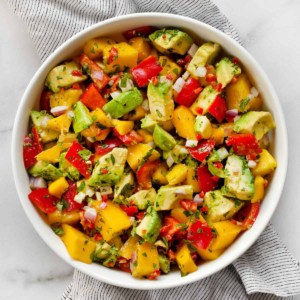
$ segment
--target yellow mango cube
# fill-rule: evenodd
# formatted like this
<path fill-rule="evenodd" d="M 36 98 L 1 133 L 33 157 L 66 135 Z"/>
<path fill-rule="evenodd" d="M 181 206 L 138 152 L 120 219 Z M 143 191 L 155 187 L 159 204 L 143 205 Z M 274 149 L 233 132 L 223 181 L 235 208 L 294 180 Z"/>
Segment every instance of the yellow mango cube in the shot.
<path fill-rule="evenodd" d="M 103 56 L 103 52 L 104 48 L 109 46 L 115 44 L 115 41 L 109 38 L 103 37 L 99 38 L 97 38 L 89 40 L 84 46 L 83 49 L 84 53 L 91 59 L 95 59 L 100 58 Z"/>
<path fill-rule="evenodd" d="M 215 140 L 216 145 L 223 144 L 225 136 L 225 131 L 223 127 L 215 127 L 215 125 L 212 129 L 212 133 L 211 138 Z"/>
<path fill-rule="evenodd" d="M 213 226 L 217 232 L 217 236 L 213 241 L 210 247 L 211 250 L 217 250 L 227 248 L 236 238 L 241 231 L 243 227 L 233 224 L 231 221 L 227 220 L 226 221 L 222 221 L 214 223 Z"/>
<path fill-rule="evenodd" d="M 186 211 L 181 207 L 179 207 L 171 210 L 171 216 L 178 220 L 180 223 L 184 223 L 188 224 L 190 221 L 190 217 L 186 216 L 184 212 Z M 206 222 L 206 221 L 202 215 L 200 213 L 199 216 L 199 220 L 204 223 Z"/>
<path fill-rule="evenodd" d="M 92 263 L 91 255 L 94 251 L 96 246 L 96 242 L 80 231 L 67 224 L 63 224 L 62 227 L 64 233 L 61 238 L 65 245 L 71 257 L 76 260 L 89 264 Z"/>
<path fill-rule="evenodd" d="M 255 168 L 252 169 L 252 172 L 254 176 L 259 176 L 257 175 L 263 176 L 267 175 L 273 172 L 277 166 L 277 163 L 273 156 L 270 154 L 268 150 L 265 149 L 264 148 L 260 154 L 259 160 Z"/>
<path fill-rule="evenodd" d="M 137 246 L 138 242 L 138 238 L 136 237 L 130 237 L 123 245 L 120 250 L 119 252 L 120 256 L 125 258 L 127 259 L 131 259 L 133 252 L 136 251 Z"/>
<path fill-rule="evenodd" d="M 195 272 L 198 268 L 194 261 L 193 260 L 189 249 L 187 245 L 185 244 L 181 246 L 181 247 L 176 253 L 175 255 L 177 263 L 181 272 L 182 276 L 188 275 L 190 273 Z"/>
<path fill-rule="evenodd" d="M 101 141 L 105 140 L 111 131 L 111 128 L 107 128 L 107 129 L 100 130 L 102 131 L 95 137 L 96 141 Z"/>
<path fill-rule="evenodd" d="M 132 121 L 137 121 L 142 119 L 146 114 L 146 112 L 142 105 L 139 105 L 133 110 L 127 114 L 123 116 L 123 120 L 124 119 Z"/>
<path fill-rule="evenodd" d="M 65 177 L 61 177 L 51 183 L 50 184 L 48 188 L 50 194 L 58 198 L 60 198 L 62 194 L 66 191 L 69 185 Z"/>
<path fill-rule="evenodd" d="M 151 47 L 149 43 L 142 37 L 133 37 L 135 38 L 131 38 L 128 43 L 135 49 L 137 50 L 138 54 L 138 62 L 142 61 L 143 60 L 149 56 L 151 52 Z"/>
<path fill-rule="evenodd" d="M 48 120 L 47 125 L 48 128 L 55 131 L 64 132 L 68 132 L 72 121 L 71 122 L 71 118 L 66 113 L 52 119 Z"/>
<path fill-rule="evenodd" d="M 205 261 L 209 261 L 217 259 L 224 251 L 224 249 L 213 250 L 209 248 L 205 249 L 197 249 L 197 252 L 201 258 Z"/>
<path fill-rule="evenodd" d="M 80 215 L 79 211 L 63 212 L 56 210 L 55 212 L 48 214 L 48 222 L 50 225 L 56 223 L 73 225 L 77 224 L 80 220 Z"/>
<path fill-rule="evenodd" d="M 139 144 L 130 146 L 128 148 L 128 152 L 127 161 L 132 170 L 136 170 L 142 163 L 146 161 L 149 162 L 153 161 L 159 158 L 160 155 L 158 151 L 154 149 L 150 146 L 146 144 L 140 143 Z"/>
<path fill-rule="evenodd" d="M 265 179 L 261 176 L 259 175 L 255 177 L 254 184 L 254 194 L 251 200 L 251 204 L 252 203 L 260 202 L 264 197 L 264 193 L 265 187 L 264 188 Z"/>
<path fill-rule="evenodd" d="M 115 237 L 108 242 L 108 244 L 112 246 L 113 244 L 116 248 L 120 249 L 122 249 L 120 248 L 124 245 L 123 244 L 122 240 L 120 236 L 117 236 Z"/>
<path fill-rule="evenodd" d="M 97 218 L 94 226 L 101 228 L 101 233 L 105 241 L 109 241 L 119 234 L 124 230 L 128 229 L 132 226 L 132 222 L 128 216 L 120 207 L 120 206 L 110 201 L 107 201 L 107 206 L 101 210 L 99 201 L 94 201 L 93 206 L 97 211 Z"/>
<path fill-rule="evenodd" d="M 133 269 L 132 273 L 133 277 L 140 278 L 147 276 L 148 276 L 154 271 L 159 269 L 159 265 L 158 254 L 156 246 L 153 245 L 149 243 L 145 243 L 141 244 L 137 243 L 136 254 L 136 260 L 133 264 Z"/>
<path fill-rule="evenodd" d="M 175 82 L 180 75 L 181 75 L 182 69 L 181 67 L 169 58 L 166 56 L 160 56 L 159 58 L 159 62 L 160 64 L 163 68 L 161 72 L 160 71 L 160 75 L 164 76 L 171 75 L 172 77 L 172 82 Z"/>
<path fill-rule="evenodd" d="M 143 137 L 144 141 L 143 139 L 143 143 L 147 143 L 146 144 L 153 141 L 153 137 L 151 133 L 150 134 L 147 130 L 141 129 L 137 131 L 139 135 Z"/>
<path fill-rule="evenodd" d="M 184 106 L 178 106 L 174 111 L 172 121 L 178 135 L 184 138 L 191 140 L 197 140 L 196 134 L 194 128 L 195 121 L 195 117 L 190 110 L 190 109 Z"/>
<path fill-rule="evenodd" d="M 193 189 L 193 192 L 196 193 L 200 192 L 199 182 L 198 181 L 196 175 L 196 169 L 191 167 L 187 167 L 187 171 L 186 178 L 184 184 L 188 185 L 192 185 Z"/>
<path fill-rule="evenodd" d="M 132 121 L 128 121 L 113 119 L 112 122 L 112 124 L 118 132 L 119 134 L 124 135 L 128 133 L 132 130 L 134 126 L 134 122 Z"/>
<path fill-rule="evenodd" d="M 57 163 L 59 160 L 60 154 L 62 149 L 57 145 L 56 145 L 52 147 L 39 153 L 36 157 L 36 158 L 39 162 L 41 160 L 47 162 L 53 163 Z"/>
<path fill-rule="evenodd" d="M 166 177 L 168 170 L 167 166 L 165 164 L 161 164 L 154 172 L 152 176 L 152 181 L 157 184 L 162 185 L 167 185 L 168 183 L 167 177 Z"/>
<path fill-rule="evenodd" d="M 95 123 L 99 123 L 104 126 L 107 127 L 112 127 L 112 120 L 102 109 L 98 108 L 97 109 L 91 112 L 90 114 Z"/>
<path fill-rule="evenodd" d="M 105 47 L 103 51 L 103 62 L 105 66 L 105 70 L 109 73 L 120 71 L 124 71 L 127 68 L 132 68 L 137 65 L 138 57 L 138 51 L 131 46 L 127 43 L 126 42 L 122 42 L 120 43 Z"/>
<path fill-rule="evenodd" d="M 70 109 L 71 109 L 74 104 L 78 101 L 79 101 L 80 97 L 82 94 L 83 93 L 81 89 L 67 89 L 51 95 L 50 98 L 50 107 L 52 108 L 58 106 L 67 106 L 69 110 Z"/>
<path fill-rule="evenodd" d="M 168 181 L 169 185 L 176 185 L 182 182 L 186 179 L 188 169 L 186 165 L 184 164 L 176 164 L 171 170 L 166 176 L 166 177 Z"/>
<path fill-rule="evenodd" d="M 169 131 L 170 131 L 175 128 L 174 127 L 172 120 L 168 120 L 166 121 L 159 121 L 158 124 L 161 128 L 162 127 L 164 130 Z"/>

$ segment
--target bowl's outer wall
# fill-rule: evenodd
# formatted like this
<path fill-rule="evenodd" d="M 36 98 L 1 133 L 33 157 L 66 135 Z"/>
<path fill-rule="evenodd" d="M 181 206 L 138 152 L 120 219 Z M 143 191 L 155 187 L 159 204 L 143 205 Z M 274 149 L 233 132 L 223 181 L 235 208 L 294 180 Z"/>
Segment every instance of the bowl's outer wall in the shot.
<path fill-rule="evenodd" d="M 52 250 L 69 264 L 87 274 L 106 283 L 128 288 L 149 289 L 169 288 L 186 284 L 202 279 L 224 268 L 240 256 L 255 242 L 270 220 L 280 198 L 286 174 L 287 164 L 287 135 L 283 113 L 275 92 L 269 80 L 259 65 L 245 49 L 226 35 L 210 26 L 192 19 L 176 15 L 152 13 L 122 16 L 99 23 L 74 36 L 56 50 L 42 65 L 33 77 L 22 98 L 15 120 L 12 143 L 12 159 L 13 171 L 17 190 L 22 206 L 35 229 Z M 94 264 L 88 265 L 71 259 L 65 247 L 58 237 L 54 234 L 50 228 L 42 219 L 28 199 L 27 196 L 30 191 L 28 183 L 28 176 L 23 164 L 22 153 L 22 141 L 27 132 L 29 115 L 32 108 L 37 106 L 39 96 L 43 88 L 45 76 L 54 66 L 78 53 L 86 41 L 97 36 L 106 36 L 144 25 L 151 25 L 161 27 L 177 27 L 190 32 L 204 40 L 217 42 L 230 54 L 239 58 L 253 79 L 255 85 L 263 96 L 266 108 L 273 114 L 277 126 L 273 142 L 273 153 L 278 162 L 278 167 L 269 186 L 258 217 L 252 229 L 246 232 L 218 259 L 201 265 L 197 271 L 185 277 L 180 277 L 180 272 L 173 272 L 165 276 L 161 276 L 157 281 L 138 280 L 123 272 L 110 269 Z"/>

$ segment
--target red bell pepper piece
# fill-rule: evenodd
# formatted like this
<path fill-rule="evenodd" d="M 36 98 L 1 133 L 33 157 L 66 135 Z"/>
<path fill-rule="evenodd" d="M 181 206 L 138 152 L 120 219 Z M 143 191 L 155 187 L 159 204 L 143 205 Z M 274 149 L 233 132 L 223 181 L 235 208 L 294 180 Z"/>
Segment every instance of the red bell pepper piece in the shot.
<path fill-rule="evenodd" d="M 159 269 L 158 269 L 154 271 L 149 275 L 148 274 L 147 279 L 151 280 L 155 280 L 158 276 L 160 276 L 161 273 Z"/>
<path fill-rule="evenodd" d="M 97 155 L 101 155 L 101 156 L 113 150 L 114 148 L 119 146 L 123 144 L 121 140 L 117 138 L 113 137 L 109 137 L 103 141 L 99 143 L 100 142 L 95 142 L 94 144 L 95 152 Z"/>
<path fill-rule="evenodd" d="M 139 185 L 144 189 L 149 189 L 152 187 L 152 183 L 151 179 L 154 172 L 161 163 L 160 161 L 152 161 L 154 162 L 149 162 L 142 165 L 138 171 L 136 173 L 137 180 Z"/>
<path fill-rule="evenodd" d="M 115 135 L 124 143 L 128 145 L 134 145 L 139 143 L 143 141 L 144 140 L 142 136 L 139 135 L 136 131 L 132 130 L 127 134 L 123 135 L 119 134 L 119 132 L 114 128 L 113 130 Z"/>
<path fill-rule="evenodd" d="M 131 29 L 122 33 L 124 37 L 128 40 L 134 37 L 140 36 L 149 37 L 147 36 L 156 30 L 156 28 L 152 26 L 142 26 L 144 27 L 140 27 L 133 29 Z"/>
<path fill-rule="evenodd" d="M 241 208 L 234 217 L 234 220 L 242 223 L 241 226 L 246 230 L 251 228 L 255 221 L 258 215 L 260 208 L 260 203 L 252 203 L 247 205 L 246 205 Z"/>
<path fill-rule="evenodd" d="M 106 86 L 110 79 L 108 75 L 104 72 L 102 68 L 93 61 L 88 58 L 84 53 L 80 57 L 80 63 L 83 68 L 83 69 L 87 70 L 87 72 L 93 81 L 98 91 L 100 91 Z"/>
<path fill-rule="evenodd" d="M 165 237 L 168 241 L 172 240 L 173 236 L 177 233 L 179 233 L 180 229 L 179 221 L 174 218 L 170 216 L 168 216 L 164 218 L 162 229 L 161 227 L 160 232 L 161 237 Z"/>
<path fill-rule="evenodd" d="M 127 259 L 123 257 L 119 257 L 117 260 L 116 265 L 117 268 L 124 272 L 131 273 L 130 264 L 130 260 L 127 260 Z"/>
<path fill-rule="evenodd" d="M 207 139 L 209 140 L 205 140 L 199 141 L 198 145 L 195 147 L 186 147 L 192 157 L 201 162 L 206 159 L 206 157 L 210 154 L 213 149 L 215 145 L 215 141 L 212 139 Z"/>
<path fill-rule="evenodd" d="M 79 151 L 86 150 L 83 146 L 76 141 L 74 141 L 69 149 L 66 154 L 65 158 L 86 178 L 89 178 L 91 174 L 91 172 L 92 164 L 90 164 L 78 154 Z"/>
<path fill-rule="evenodd" d="M 31 167 L 37 162 L 36 157 L 36 155 L 40 153 L 43 149 L 43 148 L 39 140 L 39 136 L 35 127 L 32 128 L 32 133 L 24 138 L 23 149 L 23 157 L 25 168 L 27 169 Z"/>
<path fill-rule="evenodd" d="M 54 196 L 50 194 L 47 188 L 39 188 L 41 189 L 36 189 L 31 192 L 28 196 L 29 200 L 34 204 L 43 212 L 48 214 L 53 212 L 57 210 L 56 204 L 59 200 Z"/>
<path fill-rule="evenodd" d="M 183 87 L 175 99 L 175 102 L 179 103 L 177 104 L 183 105 L 187 107 L 190 107 L 196 99 L 198 95 L 201 91 L 202 89 L 200 84 L 199 81 L 194 78 L 190 77 L 189 77 L 185 83 Z"/>
<path fill-rule="evenodd" d="M 67 190 L 64 193 L 61 198 L 65 200 L 67 204 L 65 210 L 65 211 L 70 212 L 76 210 L 82 209 L 84 205 L 83 203 L 79 203 L 75 201 L 74 200 L 74 199 L 77 193 L 77 187 L 75 182 L 69 181 L 68 180 L 69 185 Z"/>
<path fill-rule="evenodd" d="M 236 134 L 234 133 L 229 136 L 226 141 L 226 145 L 228 146 L 232 146 L 234 152 L 239 155 L 247 155 L 254 156 L 262 152 L 262 150 L 259 146 L 258 142 L 256 138 L 253 134 Z"/>
<path fill-rule="evenodd" d="M 139 87 L 143 87 L 147 86 L 152 77 L 156 76 L 160 73 L 163 68 L 155 57 L 151 55 L 145 59 L 132 69 L 131 73 L 132 73 L 134 79 Z"/>
<path fill-rule="evenodd" d="M 215 189 L 218 185 L 218 179 L 217 177 L 212 175 L 209 171 L 207 165 L 200 167 L 198 167 L 197 171 L 198 179 L 200 190 L 204 193 Z"/>
<path fill-rule="evenodd" d="M 225 116 L 227 109 L 225 99 L 220 96 L 222 95 L 217 95 L 216 97 L 210 106 L 208 110 L 208 111 L 220 124 L 225 117 Z"/>
<path fill-rule="evenodd" d="M 189 211 L 196 212 L 197 208 L 197 204 L 194 202 L 190 200 L 181 200 L 180 203 L 180 205 L 184 210 Z"/>
<path fill-rule="evenodd" d="M 133 216 L 137 214 L 138 212 L 138 210 L 137 206 L 133 205 L 128 206 L 124 205 L 120 205 L 120 208 L 129 216 Z"/>
<path fill-rule="evenodd" d="M 203 223 L 199 220 L 196 220 L 195 222 L 191 224 L 188 230 L 187 239 L 192 242 L 192 243 L 196 248 L 203 249 L 207 249 L 209 245 L 211 242 L 213 236 L 212 232 L 212 228 L 207 225 L 207 223 Z"/>
<path fill-rule="evenodd" d="M 97 108 L 102 108 L 106 103 L 106 101 L 98 91 L 94 83 L 91 83 L 86 89 L 82 96 L 81 97 L 81 102 L 86 105 L 86 106 L 92 110 L 94 110 Z"/>
<path fill-rule="evenodd" d="M 44 110 L 48 112 L 49 114 L 51 109 L 50 106 L 50 97 L 53 93 L 49 91 L 43 91 L 40 98 L 40 110 Z"/>

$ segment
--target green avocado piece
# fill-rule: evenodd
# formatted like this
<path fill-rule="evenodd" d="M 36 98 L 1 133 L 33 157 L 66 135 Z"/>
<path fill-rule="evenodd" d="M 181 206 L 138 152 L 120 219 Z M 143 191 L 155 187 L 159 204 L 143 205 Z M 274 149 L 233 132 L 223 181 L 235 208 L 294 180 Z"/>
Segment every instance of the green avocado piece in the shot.
<path fill-rule="evenodd" d="M 184 199 L 188 200 L 192 200 L 193 198 L 193 187 L 190 185 L 182 185 L 180 186 L 164 186 L 159 189 L 155 200 L 155 208 L 157 211 L 164 210 L 170 210 L 178 206 L 179 205 L 179 201 Z"/>
<path fill-rule="evenodd" d="M 159 234 L 162 224 L 161 219 L 158 213 L 153 209 L 151 209 L 145 216 L 142 220 L 140 224 L 136 227 L 136 234 L 140 236 L 145 242 L 154 243 L 156 240 Z"/>
<path fill-rule="evenodd" d="M 237 198 L 241 200 L 251 200 L 254 193 L 254 178 L 249 168 L 246 160 L 244 157 L 233 154 L 228 157 L 226 164 L 224 172 L 225 172 L 225 178 L 224 185 L 222 188 L 222 192 L 225 196 Z"/>
<path fill-rule="evenodd" d="M 158 147 L 164 151 L 169 151 L 173 149 L 176 144 L 176 141 L 173 137 L 173 136 L 163 129 L 158 125 L 155 125 L 153 134 L 153 138 L 154 142 Z"/>
<path fill-rule="evenodd" d="M 75 133 L 78 133 L 86 129 L 90 126 L 92 125 L 93 121 L 92 117 L 90 115 L 88 108 L 80 101 L 78 101 L 73 107 L 74 111 L 73 128 Z"/>
<path fill-rule="evenodd" d="M 170 272 L 170 262 L 169 260 L 165 255 L 159 254 L 158 258 L 159 260 L 160 270 L 161 268 L 162 272 L 166 274 Z"/>
<path fill-rule="evenodd" d="M 243 206 L 244 202 L 237 199 L 231 199 L 226 197 L 222 194 L 221 190 L 213 190 L 215 191 L 210 191 L 206 193 L 205 192 L 204 201 L 204 206 L 208 208 L 208 212 L 207 213 L 206 218 L 209 224 L 216 222 L 230 219 L 239 209 Z"/>
<path fill-rule="evenodd" d="M 216 64 L 216 72 L 217 82 L 222 84 L 222 88 L 226 87 L 228 83 L 230 83 L 235 75 L 236 76 L 237 76 L 241 74 L 241 69 L 239 65 L 232 62 L 232 60 L 227 57 L 225 57 L 221 59 L 221 61 Z"/>
<path fill-rule="evenodd" d="M 49 89 L 55 93 L 59 92 L 61 88 L 65 88 L 71 86 L 76 83 L 81 82 L 87 79 L 87 76 L 82 74 L 82 71 L 80 67 L 74 62 L 67 62 L 54 68 L 49 72 L 46 78 L 45 84 Z M 73 71 L 76 71 L 77 75 L 72 75 L 76 72 Z"/>
<path fill-rule="evenodd" d="M 147 115 L 142 119 L 141 120 L 141 128 L 146 130 L 150 132 L 151 133 L 153 133 L 155 125 L 157 125 L 157 123 L 152 117 L 149 113 L 148 115 Z"/>
<path fill-rule="evenodd" d="M 163 157 L 166 161 L 168 159 L 169 155 L 171 155 L 175 163 L 181 163 L 188 155 L 188 151 L 184 146 L 177 144 L 176 144 L 172 150 L 168 151 L 164 151 L 163 153 Z"/>
<path fill-rule="evenodd" d="M 141 190 L 130 196 L 129 200 L 134 202 L 134 203 L 138 208 L 140 210 L 145 210 L 148 206 L 153 204 L 155 200 L 156 196 L 156 192 L 154 188 L 152 188 L 148 190 Z"/>
<path fill-rule="evenodd" d="M 44 178 L 45 180 L 52 181 L 57 179 L 63 176 L 63 174 L 61 171 L 51 164 L 43 161 L 38 161 L 36 164 L 31 167 L 28 171 L 30 175 L 34 177 L 38 177 L 40 176 Z"/>
<path fill-rule="evenodd" d="M 116 184 L 114 188 L 114 201 L 118 203 L 123 203 L 125 199 L 132 195 L 135 185 L 135 179 L 133 173 L 129 170 L 127 170 L 125 169 L 123 174 L 120 179 Z"/>
<path fill-rule="evenodd" d="M 267 133 L 271 130 L 275 128 L 276 126 L 272 116 L 269 112 L 259 111 L 251 111 L 242 115 L 240 119 L 235 122 L 234 129 L 235 132 L 240 133 L 250 133 L 254 134 L 257 139 L 259 140 Z"/>
<path fill-rule="evenodd" d="M 147 89 L 147 94 L 149 102 L 149 105 L 151 116 L 155 121 L 167 121 L 172 119 L 174 109 L 173 92 L 171 83 L 167 82 L 161 83 L 154 85 L 150 82 Z"/>
<path fill-rule="evenodd" d="M 143 102 L 143 98 L 141 93 L 138 89 L 134 87 L 132 89 L 122 93 L 107 103 L 103 106 L 103 110 L 113 118 L 117 119 L 128 113 L 133 110 Z"/>
<path fill-rule="evenodd" d="M 207 163 L 208 167 L 209 170 L 212 175 L 217 176 L 221 178 L 225 178 L 225 173 L 223 168 L 217 168 L 214 164 L 213 162 L 209 162 Z"/>
<path fill-rule="evenodd" d="M 193 41 L 191 37 L 186 33 L 177 29 L 165 29 L 165 28 L 156 31 L 149 35 L 149 38 L 153 44 L 156 49 L 160 52 L 165 54 L 176 53 L 182 55 L 184 55 L 188 50 L 193 43 Z"/>
<path fill-rule="evenodd" d="M 195 77 L 200 77 L 196 75 L 196 71 L 198 67 L 204 67 L 207 65 L 213 64 L 212 63 L 219 53 L 221 48 L 219 44 L 214 43 L 210 42 L 207 42 L 200 46 L 192 59 L 189 64 L 187 70 L 190 74 Z"/>
<path fill-rule="evenodd" d="M 61 154 L 59 160 L 59 168 L 63 175 L 74 181 L 75 181 L 79 180 L 80 176 L 80 172 L 71 164 L 65 159 L 66 153 L 67 152 L 65 152 Z"/>
<path fill-rule="evenodd" d="M 184 162 L 188 167 L 191 167 L 196 169 L 199 165 L 199 162 L 192 157 L 191 155 L 187 155 L 187 156 Z"/>
<path fill-rule="evenodd" d="M 114 148 L 111 152 L 101 157 L 97 162 L 93 170 L 91 177 L 88 179 L 87 184 L 95 187 L 99 186 L 112 185 L 117 183 L 120 179 L 124 171 L 124 167 L 127 159 L 128 150 L 124 148 Z M 103 170 L 107 170 L 104 173 Z"/>
<path fill-rule="evenodd" d="M 108 258 L 110 254 L 111 247 L 108 243 L 103 240 L 100 240 L 96 245 L 95 250 L 93 253 L 93 261 L 100 262 L 104 261 L 103 260 Z"/>

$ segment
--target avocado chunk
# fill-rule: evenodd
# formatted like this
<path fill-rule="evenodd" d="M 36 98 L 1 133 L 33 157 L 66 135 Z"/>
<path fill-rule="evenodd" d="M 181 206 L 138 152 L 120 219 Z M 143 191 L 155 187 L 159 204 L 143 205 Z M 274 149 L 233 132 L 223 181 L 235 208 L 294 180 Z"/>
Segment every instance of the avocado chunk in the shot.
<path fill-rule="evenodd" d="M 135 185 L 134 183 L 135 181 L 133 173 L 128 169 L 125 169 L 123 174 L 120 179 L 116 184 L 114 188 L 114 201 L 120 203 L 118 202 L 123 203 L 125 199 L 131 195 L 132 195 Z"/>
<path fill-rule="evenodd" d="M 225 147 L 222 147 L 217 150 L 213 149 L 213 150 L 209 156 L 208 160 L 206 161 L 211 162 L 220 162 L 226 158 L 228 157 L 229 153 Z"/>
<path fill-rule="evenodd" d="M 134 202 L 133 203 L 138 207 L 139 210 L 145 210 L 147 207 L 148 206 L 152 205 L 155 201 L 156 196 L 156 192 L 154 188 L 152 188 L 148 190 L 141 190 L 130 196 L 129 200 Z"/>
<path fill-rule="evenodd" d="M 213 190 L 215 191 L 210 191 L 205 194 L 204 199 L 204 204 L 208 209 L 207 216 L 207 220 L 211 225 L 214 221 L 215 222 L 221 221 L 229 219 L 243 206 L 244 202 L 240 201 L 237 199 L 231 199 L 224 196 L 220 190 Z"/>
<path fill-rule="evenodd" d="M 142 119 L 141 120 L 141 128 L 146 130 L 150 132 L 151 133 L 153 133 L 154 129 L 154 128 L 157 123 L 152 117 L 149 113 L 148 115 L 147 115 Z"/>
<path fill-rule="evenodd" d="M 149 38 L 153 44 L 156 49 L 160 52 L 165 54 L 176 53 L 182 55 L 184 55 L 188 50 L 192 44 L 193 42 L 192 38 L 186 33 L 181 31 L 177 29 L 165 29 L 165 28 L 156 31 L 149 35 Z"/>
<path fill-rule="evenodd" d="M 225 167 L 225 178 L 224 185 L 222 188 L 222 192 L 225 196 L 237 198 L 241 200 L 251 200 L 254 193 L 254 178 L 249 168 L 246 159 L 240 156 L 233 154 L 228 157 Z"/>
<path fill-rule="evenodd" d="M 115 119 L 119 118 L 133 110 L 143 102 L 143 98 L 141 93 L 138 89 L 134 87 L 132 89 L 122 93 L 107 103 L 103 106 L 103 110 L 113 118 Z"/>
<path fill-rule="evenodd" d="M 72 107 L 74 108 L 74 112 L 73 127 L 75 133 L 78 133 L 88 128 L 93 122 L 93 120 L 91 116 L 90 115 L 88 108 L 80 101 L 79 101 Z"/>
<path fill-rule="evenodd" d="M 197 134 L 200 134 L 203 139 L 207 139 L 211 137 L 212 133 L 212 128 L 210 120 L 205 116 L 200 115 L 196 117 L 196 118 L 194 126 L 194 129 Z"/>
<path fill-rule="evenodd" d="M 154 243 L 156 240 L 159 234 L 162 224 L 161 219 L 159 215 L 155 210 L 150 208 L 149 211 L 142 220 L 140 224 L 136 227 L 136 234 L 140 236 L 145 242 Z"/>
<path fill-rule="evenodd" d="M 149 105 L 151 116 L 155 121 L 166 121 L 172 119 L 174 109 L 173 92 L 171 83 L 167 82 L 161 83 L 154 85 L 150 82 L 148 86 L 147 93 L 148 98 L 149 102 Z"/>
<path fill-rule="evenodd" d="M 51 142 L 52 141 L 57 139 L 60 133 L 56 131 L 47 128 L 47 120 L 49 120 L 53 118 L 53 116 L 49 114 L 45 111 L 31 111 L 30 115 L 31 119 L 39 134 L 43 143 Z"/>
<path fill-rule="evenodd" d="M 162 272 L 166 274 L 170 272 L 170 262 L 169 260 L 165 255 L 159 254 L 159 257 L 158 255 L 160 270 L 161 268 Z"/>
<path fill-rule="evenodd" d="M 193 77 L 199 77 L 196 71 L 198 67 L 203 67 L 212 63 L 217 56 L 220 51 L 221 48 L 219 44 L 208 42 L 200 46 L 192 59 L 189 64 L 187 70 Z"/>
<path fill-rule="evenodd" d="M 184 146 L 177 144 L 176 144 L 171 151 L 163 152 L 163 157 L 166 161 L 168 159 L 169 155 L 171 155 L 175 163 L 181 163 L 188 155 L 188 151 Z"/>
<path fill-rule="evenodd" d="M 74 181 L 75 181 L 79 180 L 80 176 L 80 172 L 71 164 L 65 159 L 66 153 L 67 152 L 65 152 L 61 154 L 59 160 L 59 168 L 63 175 Z"/>
<path fill-rule="evenodd" d="M 71 86 L 76 83 L 81 82 L 87 79 L 87 75 L 82 75 L 82 71 L 80 67 L 74 62 L 67 62 L 54 68 L 47 75 L 45 84 L 49 89 L 55 93 L 59 92 L 61 88 L 65 88 Z M 76 71 L 76 75 L 72 75 L 75 73 Z"/>
<path fill-rule="evenodd" d="M 204 88 L 195 101 L 190 108 L 193 114 L 195 115 L 199 114 L 198 112 L 200 108 L 202 111 L 202 115 L 205 115 L 208 111 L 208 110 L 215 99 L 220 93 L 210 85 Z"/>
<path fill-rule="evenodd" d="M 159 189 L 155 200 L 155 208 L 157 211 L 164 210 L 170 210 L 178 206 L 179 205 L 179 201 L 184 199 L 188 200 L 192 200 L 193 196 L 193 189 L 192 185 L 182 185 L 180 186 L 164 186 Z"/>
<path fill-rule="evenodd" d="M 40 176 L 44 178 L 45 180 L 52 181 L 57 179 L 63 176 L 63 174 L 61 171 L 51 164 L 47 162 L 41 161 L 36 162 L 28 171 L 30 175 L 34 177 L 38 177 Z"/>
<path fill-rule="evenodd" d="M 227 84 L 231 82 L 234 76 L 237 76 L 241 74 L 241 69 L 239 65 L 232 62 L 232 60 L 227 57 L 225 57 L 221 59 L 221 61 L 216 64 L 216 75 L 218 83 L 221 83 L 223 88 L 227 86 Z"/>
<path fill-rule="evenodd" d="M 250 133 L 254 134 L 257 139 L 259 140 L 267 133 L 271 130 L 275 128 L 275 123 L 272 116 L 269 112 L 259 111 L 251 111 L 242 115 L 240 119 L 235 123 L 234 127 L 234 131 L 238 133 Z"/>
<path fill-rule="evenodd" d="M 209 170 L 212 175 L 217 176 L 220 178 L 225 178 L 225 173 L 223 168 L 218 168 L 215 166 L 213 162 L 209 162 L 207 163 L 208 167 Z"/>
<path fill-rule="evenodd" d="M 87 184 L 95 187 L 99 186 L 112 185 L 117 183 L 120 179 L 124 171 L 124 167 L 127 159 L 128 150 L 124 148 L 114 148 L 111 152 L 101 157 L 97 162 L 93 170 L 92 176 L 88 179 Z M 107 170 L 104 173 L 103 170 Z"/>
<path fill-rule="evenodd" d="M 173 149 L 176 144 L 176 140 L 173 137 L 173 136 L 163 129 L 158 125 L 155 125 L 155 126 L 153 134 L 153 138 L 154 142 L 158 147 L 164 151 L 169 151 Z"/>

